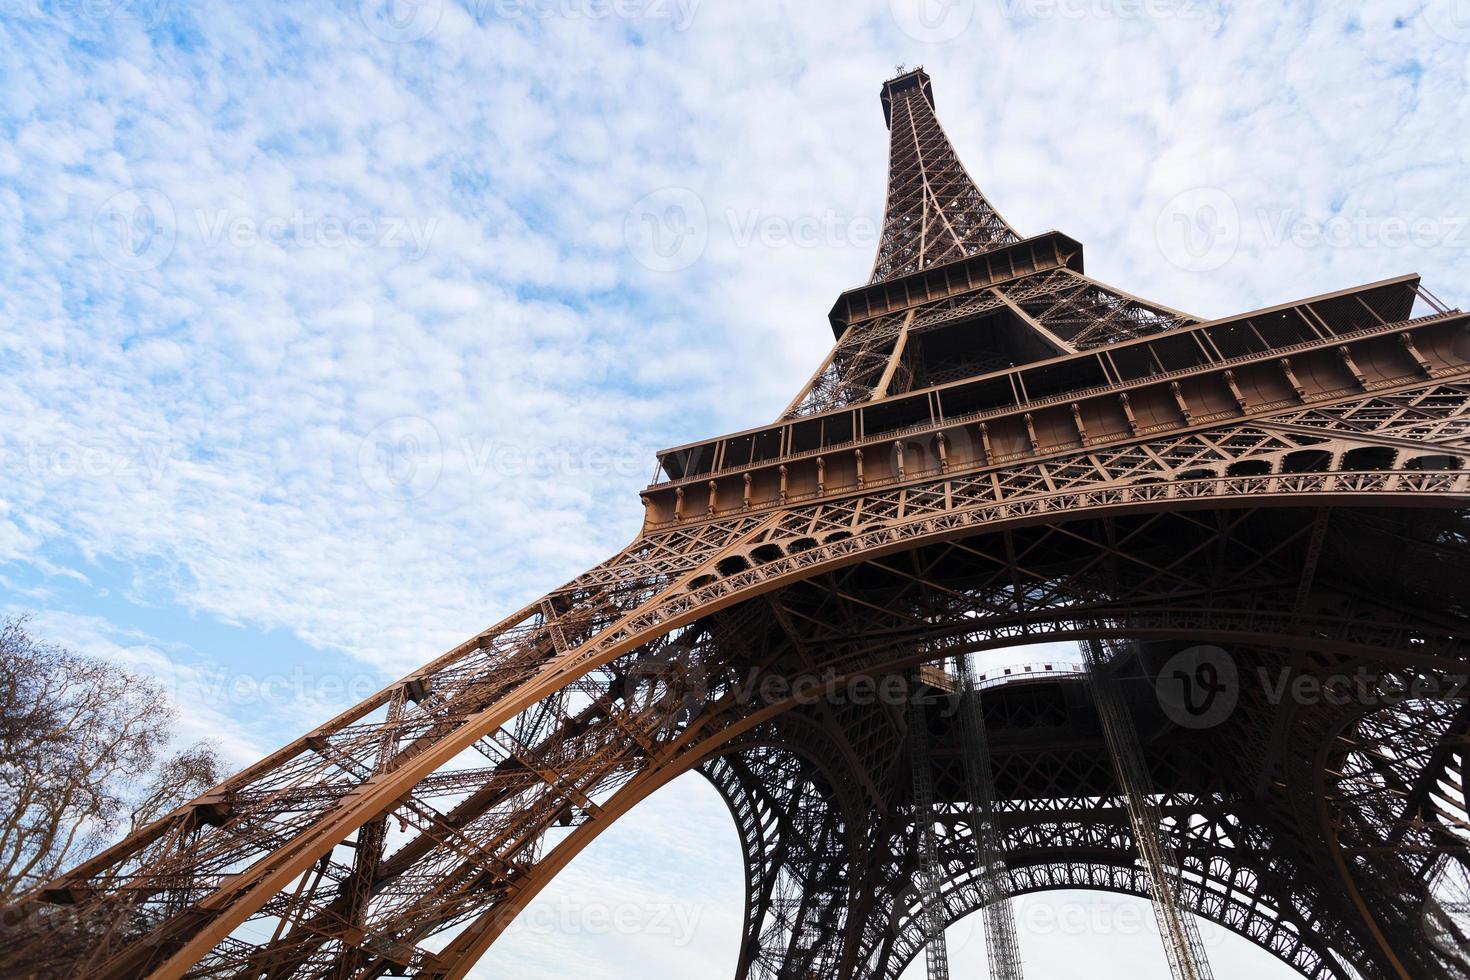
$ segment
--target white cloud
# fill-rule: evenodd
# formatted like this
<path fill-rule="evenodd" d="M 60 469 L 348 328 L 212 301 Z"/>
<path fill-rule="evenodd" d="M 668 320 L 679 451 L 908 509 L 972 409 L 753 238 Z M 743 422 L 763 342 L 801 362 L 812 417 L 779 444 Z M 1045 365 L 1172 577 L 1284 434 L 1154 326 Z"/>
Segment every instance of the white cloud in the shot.
<path fill-rule="evenodd" d="M 198 661 L 178 647 L 162 649 L 153 638 L 138 630 L 121 628 L 103 618 L 57 611 L 32 612 L 31 604 L 5 608 L 5 617 L 29 615 L 29 630 L 37 637 L 87 655 L 107 660 L 129 671 L 157 682 L 169 699 L 160 708 L 175 713 L 174 744 L 179 747 L 203 740 L 213 744 L 228 767 L 244 767 L 274 747 L 270 742 L 250 737 L 242 728 L 236 707 L 226 695 L 205 698 L 197 696 L 212 680 L 211 674 L 201 671 Z M 291 722 L 299 722 L 311 706 L 299 703 L 281 705 Z"/>
<path fill-rule="evenodd" d="M 475 968 L 472 976 L 513 980 L 575 975 L 591 980 L 618 980 L 634 970 L 647 977 L 724 977 L 732 971 L 738 950 L 744 898 L 744 882 L 738 842 L 725 804 L 702 777 L 688 774 L 656 793 L 579 855 L 518 918 Z"/>
<path fill-rule="evenodd" d="M 1316 4 L 1313 13 L 1182 0 L 1157 17 L 1118 17 L 1104 3 L 978 4 L 976 19 L 947 44 L 922 44 L 897 30 L 888 0 L 842 4 L 675 4 L 681 20 L 506 16 L 506 4 L 450 5 L 422 43 L 384 42 L 345 0 L 332 7 L 172 4 L 163 29 L 77 15 L 0 18 L 7 58 L 0 93 L 0 558 L 48 575 L 87 574 L 98 560 L 131 566 L 153 600 L 262 631 L 283 630 L 370 673 L 408 669 L 619 548 L 635 533 L 654 448 L 760 423 L 776 415 L 827 350 L 832 297 L 866 278 L 872 249 L 822 239 L 817 246 L 741 244 L 740 223 L 877 220 L 887 144 L 876 93 L 897 62 L 924 63 L 934 77 L 941 117 L 980 184 L 1023 234 L 1057 227 L 1087 243 L 1089 270 L 1123 289 L 1216 316 L 1418 269 L 1446 299 L 1463 301 L 1470 254 L 1463 229 L 1470 49 L 1415 0 Z M 624 216 L 635 201 L 668 186 L 692 189 L 711 221 L 702 258 L 675 275 L 641 267 L 624 245 Z M 1154 237 L 1159 212 L 1183 190 L 1220 187 L 1238 206 L 1240 249 L 1220 268 L 1200 274 L 1173 265 Z M 1439 240 L 1397 245 L 1356 233 L 1341 245 L 1301 246 L 1272 234 L 1284 214 L 1289 228 L 1347 217 L 1437 221 Z M 376 445 L 373 432 L 411 434 L 419 418 L 437 440 Z M 104 644 L 109 625 L 67 626 L 79 644 Z M 104 205 L 130 191 L 154 206 L 112 213 Z M 302 719 L 283 711 L 268 722 L 283 741 Z M 60 543 L 81 557 L 56 567 L 48 551 Z M 320 222 L 363 228 L 343 241 Z"/>

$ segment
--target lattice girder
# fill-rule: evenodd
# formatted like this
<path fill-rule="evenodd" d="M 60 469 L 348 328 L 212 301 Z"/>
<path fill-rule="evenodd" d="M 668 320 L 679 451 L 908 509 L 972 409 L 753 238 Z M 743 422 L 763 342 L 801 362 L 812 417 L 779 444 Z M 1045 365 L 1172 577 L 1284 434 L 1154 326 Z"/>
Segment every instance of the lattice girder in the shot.
<path fill-rule="evenodd" d="M 1203 877 L 1186 879 L 1183 899 L 1192 911 L 1239 933 L 1313 978 L 1349 978 L 1344 960 L 1365 965 L 1372 957 L 1354 931 L 1351 908 L 1338 896 L 1325 892 L 1273 824 L 1271 812 L 1250 801 L 1223 802 L 1207 799 L 1227 791 L 1227 784 L 1214 775 L 1213 761 L 1193 757 L 1200 746 L 1175 739 L 1156 743 L 1165 753 L 1150 757 L 1158 782 L 1181 787 L 1180 772 L 1198 773 L 1193 790 L 1159 798 L 1159 805 L 1186 865 Z M 1101 889 L 1148 897 L 1136 865 L 1126 817 L 1096 726 L 1041 717 L 1009 701 L 1033 699 L 1041 692 L 1060 705 L 1070 700 L 1050 689 L 1074 687 L 1083 680 L 1045 680 L 998 690 L 996 739 L 1010 747 L 1001 766 L 1010 795 L 1003 819 L 1012 886 L 1024 893 L 1065 887 Z M 859 932 L 865 945 L 853 959 L 872 966 L 843 976 L 896 976 L 923 946 L 915 921 L 918 894 L 910 876 L 916 860 L 910 835 L 901 824 L 889 824 L 884 844 L 869 851 L 890 856 L 869 878 L 887 883 L 867 909 L 870 920 Z M 945 817 L 956 832 L 941 838 L 946 848 L 940 863 L 953 870 L 943 893 L 944 916 L 950 923 L 982 906 L 966 807 L 957 801 Z M 946 757 L 936 757 L 941 787 L 962 787 L 962 754 L 956 745 Z M 835 949 L 853 941 L 855 923 L 827 938 Z M 759 852 L 763 844 L 743 835 L 748 852 Z M 893 765 L 892 752 L 873 760 L 879 767 Z M 1072 698 L 1073 711 L 1086 710 L 1087 698 Z M 1034 739 L 1038 723 L 1046 741 Z M 869 826 L 881 825 L 875 811 Z M 942 705 L 932 709 L 952 718 Z"/>
<path fill-rule="evenodd" d="M 935 116 L 928 77 L 920 70 L 887 82 L 883 95 L 891 133 L 888 196 L 878 253 L 872 275 L 874 282 L 893 278 L 955 260 L 995 246 L 1014 242 L 1020 239 L 984 197 L 966 171 Z"/>
<path fill-rule="evenodd" d="M 780 601 L 800 636 L 801 661 L 794 662 L 793 643 L 767 605 L 746 603 L 629 657 L 616 658 L 477 741 L 498 763 L 482 773 L 479 788 L 445 816 L 425 801 L 376 811 L 416 822 L 421 851 L 416 882 L 435 881 L 432 896 L 414 890 L 375 910 L 390 928 L 370 950 L 417 950 L 406 938 L 478 915 L 497 903 L 518 909 L 547 856 L 532 847 L 564 819 L 591 825 L 627 785 L 661 785 L 669 766 L 693 765 L 699 755 L 781 705 L 746 705 L 754 714 L 721 710 L 740 703 L 738 662 L 790 673 L 800 664 L 819 676 L 869 673 L 877 662 L 906 662 L 1049 637 L 1125 633 L 1228 637 L 1275 631 L 1311 634 L 1313 648 L 1361 649 L 1365 641 L 1398 649 L 1409 659 L 1458 657 L 1453 637 L 1416 636 L 1411 644 L 1398 627 L 1380 627 L 1344 599 L 1327 616 L 1293 615 L 1296 581 L 1282 582 L 1278 606 L 1263 601 L 1264 570 L 1289 547 L 1304 548 L 1303 534 L 1244 533 L 1250 521 L 1270 518 L 1271 510 L 1226 512 L 1217 523 L 1191 511 L 991 532 L 968 540 L 812 572 L 798 588 L 783 590 Z M 314 736 L 316 758 L 341 760 L 330 768 L 332 791 L 318 790 L 340 808 L 354 790 L 392 777 L 354 772 L 353 753 L 366 737 L 378 751 L 385 727 L 358 724 Z M 276 811 L 278 825 L 324 808 L 317 799 L 296 791 L 283 811 L 280 796 L 244 787 L 214 796 L 237 810 L 214 834 L 232 831 L 215 849 L 239 842 L 239 819 Z M 280 943 L 269 953 L 223 944 L 212 955 L 221 962 L 279 956 Z M 319 895 L 286 917 L 303 928 L 332 903 Z M 211 835 L 200 830 L 177 859 L 196 869 Z M 437 682 L 425 681 L 416 708 L 450 702 Z M 1196 553 L 1221 546 L 1239 554 L 1226 565 L 1200 563 Z M 397 723 L 400 744 L 429 724 L 406 713 Z M 270 912 L 279 920 L 294 900 L 279 897 Z M 640 675 L 650 683 L 630 702 L 626 695 Z M 1126 602 L 1117 590 L 1120 578 L 1138 591 Z M 198 805 L 175 816 L 174 821 L 197 822 Z M 409 951 L 408 959 L 432 967 L 430 953 Z M 462 822 L 473 831 L 473 848 L 454 828 Z M 1190 535 L 1201 541 L 1180 554 L 1176 545 Z M 287 771 L 298 781 L 305 763 L 295 759 Z M 89 912 L 108 908 L 106 896 L 98 896 Z M 866 621 L 857 632 L 850 626 L 860 610 Z M 1032 583 L 1018 593 L 1016 575 Z M 871 597 L 855 608 L 853 594 Z M 447 895 L 443 884 L 464 883 Z M 412 680 L 390 690 L 409 691 Z M 223 890 L 239 879 L 220 879 Z"/>
<path fill-rule="evenodd" d="M 1470 663 L 1470 316 L 1443 308 L 1409 276 L 1208 323 L 1087 278 L 1079 245 L 1056 232 L 1021 240 L 973 185 L 935 117 L 927 75 L 916 71 L 884 87 L 891 134 L 889 205 L 872 283 L 843 295 L 831 318 L 839 344 L 779 424 L 660 453 L 664 477 L 644 491 L 645 527 L 628 548 L 9 907 L 0 958 L 37 976 L 462 976 L 523 907 L 591 840 L 672 778 L 703 765 L 730 802 L 743 836 L 751 891 L 741 969 L 749 976 L 889 977 L 912 955 L 907 771 L 900 766 L 904 705 L 855 703 L 841 693 L 952 656 L 1058 640 L 1218 643 L 1248 660 L 1320 675 L 1352 665 L 1449 675 Z M 1404 950 L 1422 895 L 1405 882 L 1452 859 L 1458 714 L 1414 734 L 1390 719 L 1276 703 L 1247 687 L 1233 723 L 1215 734 L 1218 787 L 1160 756 L 1161 812 L 1205 818 L 1175 843 L 1200 878 L 1272 904 L 1273 912 L 1196 887 L 1193 906 L 1319 977 L 1346 977 L 1318 936 L 1340 923 L 1338 951 L 1371 977 L 1445 965 Z M 1099 755 L 1026 752 L 996 741 L 998 818 L 1015 892 L 1082 883 L 1136 893 L 1126 828 L 1096 803 L 1115 791 Z M 1418 802 L 1395 816 L 1362 784 L 1380 741 L 1412 749 L 1393 774 Z M 950 883 L 954 915 L 966 906 L 962 866 L 975 855 L 957 804 Z M 986 696 L 986 713 L 1057 709 Z"/>

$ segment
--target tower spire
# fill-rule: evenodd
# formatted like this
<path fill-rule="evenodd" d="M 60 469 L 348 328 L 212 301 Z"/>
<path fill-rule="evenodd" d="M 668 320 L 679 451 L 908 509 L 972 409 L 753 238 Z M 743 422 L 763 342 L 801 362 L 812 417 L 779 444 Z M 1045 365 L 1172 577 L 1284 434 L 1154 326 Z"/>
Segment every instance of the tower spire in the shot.
<path fill-rule="evenodd" d="M 889 178 L 884 224 L 871 281 L 884 281 L 1021 240 L 1018 235 L 981 193 L 959 159 L 936 116 L 930 78 L 921 67 L 892 78 L 883 85 L 882 104 L 890 132 Z"/>

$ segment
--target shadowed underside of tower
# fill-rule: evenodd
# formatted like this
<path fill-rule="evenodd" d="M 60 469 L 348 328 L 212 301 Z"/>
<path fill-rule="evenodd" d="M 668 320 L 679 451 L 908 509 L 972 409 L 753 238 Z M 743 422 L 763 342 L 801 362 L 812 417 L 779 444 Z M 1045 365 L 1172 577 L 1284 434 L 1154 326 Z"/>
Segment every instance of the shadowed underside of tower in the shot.
<path fill-rule="evenodd" d="M 568 860 L 639 802 L 680 774 L 699 769 L 728 801 L 745 851 L 746 907 L 736 978 L 894 979 L 921 951 L 943 976 L 942 927 L 983 906 L 994 976 L 1020 976 L 1002 909 L 1012 895 L 1058 888 L 1096 888 L 1155 900 L 1174 976 L 1209 976 L 1188 935 L 1192 912 L 1243 935 L 1313 979 L 1464 977 L 1469 712 L 1462 682 L 1470 656 L 1470 484 L 1470 316 L 1442 307 L 1411 275 L 1207 322 L 1088 278 L 1080 244 L 1056 231 L 1023 239 L 976 189 L 935 117 L 929 77 L 919 70 L 887 82 L 882 98 L 891 138 L 888 206 L 871 282 L 842 294 L 830 313 L 834 350 L 775 423 L 661 452 L 641 534 L 623 551 L 8 908 L 0 954 L 14 971 L 45 977 L 461 977 Z M 1088 671 L 1017 661 L 1010 648 L 1064 640 L 1088 644 Z M 1160 694 L 1184 684 L 1182 706 Z"/>

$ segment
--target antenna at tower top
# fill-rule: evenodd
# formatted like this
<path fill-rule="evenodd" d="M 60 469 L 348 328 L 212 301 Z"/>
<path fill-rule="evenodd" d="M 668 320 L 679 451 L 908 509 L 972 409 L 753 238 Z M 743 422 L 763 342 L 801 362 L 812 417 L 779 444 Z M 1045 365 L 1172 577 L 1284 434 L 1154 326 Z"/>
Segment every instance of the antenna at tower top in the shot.
<path fill-rule="evenodd" d="M 934 104 L 929 77 L 922 67 L 908 68 L 899 64 L 896 76 L 885 81 L 882 92 L 882 100 L 885 116 L 885 121 L 891 125 L 891 107 L 893 100 L 905 92 L 915 89 L 920 90 L 933 108 Z"/>

